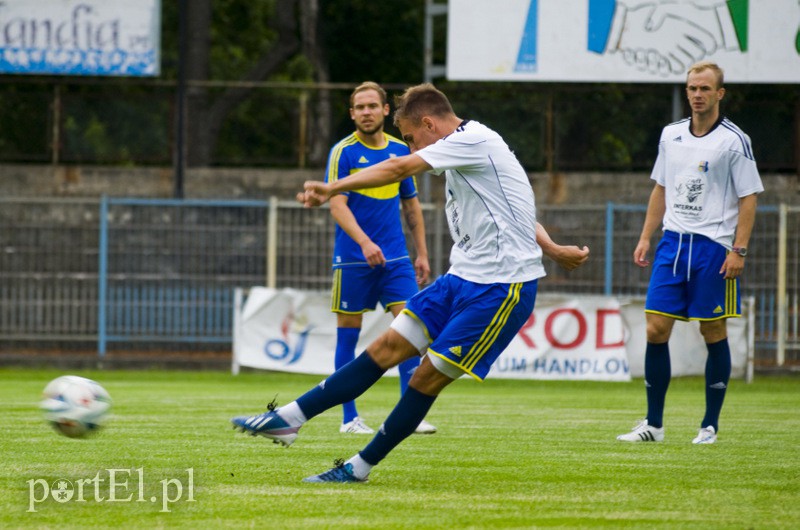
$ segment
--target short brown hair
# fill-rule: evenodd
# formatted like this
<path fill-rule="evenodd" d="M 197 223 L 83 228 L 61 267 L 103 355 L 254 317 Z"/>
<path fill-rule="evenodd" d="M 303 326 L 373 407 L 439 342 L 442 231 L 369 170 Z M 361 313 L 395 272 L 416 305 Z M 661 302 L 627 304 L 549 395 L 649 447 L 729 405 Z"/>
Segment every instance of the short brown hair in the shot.
<path fill-rule="evenodd" d="M 426 115 L 440 117 L 455 114 L 447 97 L 430 83 L 425 83 L 408 88 L 402 95 L 395 97 L 396 110 L 394 116 L 394 125 L 398 125 L 399 120 L 408 120 L 416 124 Z"/>
<path fill-rule="evenodd" d="M 376 91 L 379 95 L 381 100 L 381 104 L 384 105 L 387 103 L 388 99 L 386 91 L 377 83 L 370 81 L 366 81 L 356 87 L 353 91 L 350 96 L 350 107 L 352 108 L 354 104 L 354 99 L 356 95 L 360 92 L 368 90 L 372 90 Z"/>
<path fill-rule="evenodd" d="M 716 63 L 709 61 L 702 61 L 694 64 L 687 70 L 687 76 L 694 73 L 698 73 L 707 70 L 711 70 L 715 75 L 717 79 L 717 89 L 722 88 L 724 84 L 724 72 Z"/>

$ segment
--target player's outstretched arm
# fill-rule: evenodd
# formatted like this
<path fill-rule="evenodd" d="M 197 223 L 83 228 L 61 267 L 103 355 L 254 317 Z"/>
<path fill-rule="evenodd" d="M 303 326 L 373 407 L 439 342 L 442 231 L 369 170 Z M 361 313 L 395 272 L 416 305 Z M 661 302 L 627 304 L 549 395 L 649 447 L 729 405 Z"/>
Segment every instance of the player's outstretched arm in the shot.
<path fill-rule="evenodd" d="M 355 174 L 328 184 L 316 181 L 307 181 L 304 185 L 304 192 L 298 193 L 295 199 L 307 207 L 316 207 L 322 205 L 334 195 L 342 192 L 377 187 L 399 181 L 411 175 L 423 173 L 432 169 L 423 159 L 415 154 L 392 158 L 362 170 Z"/>
<path fill-rule="evenodd" d="M 320 206 L 329 200 L 334 195 L 330 189 L 330 185 L 321 181 L 306 181 L 304 184 L 304 191 L 296 193 L 296 201 L 302 204 L 306 207 L 316 207 Z"/>
<path fill-rule="evenodd" d="M 570 271 L 577 268 L 589 259 L 590 249 L 586 246 L 580 247 L 573 245 L 560 245 L 554 242 L 548 233 L 541 224 L 536 222 L 536 239 L 544 254 L 555 261 L 563 268 Z"/>

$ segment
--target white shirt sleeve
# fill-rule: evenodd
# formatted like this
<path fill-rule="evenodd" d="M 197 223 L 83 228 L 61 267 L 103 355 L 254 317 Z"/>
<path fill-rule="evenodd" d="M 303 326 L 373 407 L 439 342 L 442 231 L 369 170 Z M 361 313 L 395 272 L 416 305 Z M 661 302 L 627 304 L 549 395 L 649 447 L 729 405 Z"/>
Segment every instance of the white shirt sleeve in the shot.
<path fill-rule="evenodd" d="M 470 133 L 461 132 L 453 134 L 415 153 L 433 167 L 432 173 L 439 175 L 445 170 L 460 169 L 473 169 L 484 166 L 487 161 L 487 155 L 485 147 L 487 143 L 486 139 Z"/>

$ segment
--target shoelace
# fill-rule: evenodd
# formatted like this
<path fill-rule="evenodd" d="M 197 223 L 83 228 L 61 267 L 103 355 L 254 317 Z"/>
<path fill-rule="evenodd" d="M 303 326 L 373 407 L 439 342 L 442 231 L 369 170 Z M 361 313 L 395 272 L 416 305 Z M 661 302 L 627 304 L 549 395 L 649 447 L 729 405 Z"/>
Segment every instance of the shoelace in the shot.
<path fill-rule="evenodd" d="M 261 414 L 256 415 L 248 418 L 247 423 L 258 420 L 264 418 L 268 414 L 275 411 L 277 407 L 277 394 L 275 398 L 274 398 L 266 405 L 267 411 Z"/>

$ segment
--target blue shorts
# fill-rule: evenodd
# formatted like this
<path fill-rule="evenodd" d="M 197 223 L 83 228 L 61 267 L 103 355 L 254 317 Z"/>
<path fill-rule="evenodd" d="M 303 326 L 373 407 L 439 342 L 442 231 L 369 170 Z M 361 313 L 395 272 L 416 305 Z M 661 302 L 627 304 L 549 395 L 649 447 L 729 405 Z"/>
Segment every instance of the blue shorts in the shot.
<path fill-rule="evenodd" d="M 484 380 L 493 363 L 511 341 L 532 314 L 536 296 L 538 280 L 522 283 L 476 284 L 447 273 L 411 298 L 404 311 L 422 323 L 431 343 L 428 352 L 454 365 L 478 380 Z"/>
<path fill-rule="evenodd" d="M 419 291 L 416 281 L 416 274 L 410 259 L 406 258 L 388 262 L 383 266 L 377 266 L 372 268 L 368 266 L 348 266 L 334 269 L 331 310 L 336 313 L 351 314 L 359 314 L 376 309 L 378 301 L 387 313 L 391 305 L 405 303 L 408 299 Z"/>
<path fill-rule="evenodd" d="M 719 272 L 726 258 L 727 249 L 720 244 L 704 236 L 678 233 L 666 231 L 657 247 L 645 305 L 645 312 L 662 315 L 679 320 L 696 320 L 709 321 L 741 316 L 741 307 L 738 278 L 728 280 Z"/>

